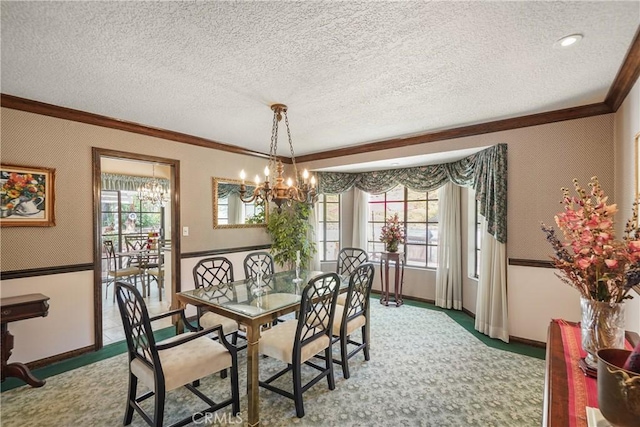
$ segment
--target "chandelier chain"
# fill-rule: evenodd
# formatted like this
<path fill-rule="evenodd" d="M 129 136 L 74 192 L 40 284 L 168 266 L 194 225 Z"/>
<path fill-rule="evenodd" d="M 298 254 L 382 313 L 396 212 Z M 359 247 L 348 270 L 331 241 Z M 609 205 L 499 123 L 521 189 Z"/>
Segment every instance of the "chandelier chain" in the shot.
<path fill-rule="evenodd" d="M 274 113 L 273 120 L 272 129 L 271 142 L 269 154 L 269 160 L 268 167 L 271 173 L 267 179 L 268 179 L 270 183 L 274 183 L 274 175 L 276 168 L 276 158 L 278 139 L 278 123 L 279 121 L 277 113 Z"/>
<path fill-rule="evenodd" d="M 288 137 L 288 141 L 290 146 L 292 165 L 293 163 L 294 175 L 295 182 L 296 188 L 299 184 L 298 179 L 298 173 L 295 159 L 294 148 L 293 148 L 291 135 L 288 118 L 287 112 L 285 109 L 284 113 L 286 128 Z"/>

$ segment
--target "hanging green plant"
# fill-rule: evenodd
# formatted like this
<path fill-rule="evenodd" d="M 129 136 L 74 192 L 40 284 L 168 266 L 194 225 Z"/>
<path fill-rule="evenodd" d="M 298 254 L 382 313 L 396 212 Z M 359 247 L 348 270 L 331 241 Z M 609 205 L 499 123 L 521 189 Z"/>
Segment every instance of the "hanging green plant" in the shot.
<path fill-rule="evenodd" d="M 307 268 L 311 260 L 316 251 L 316 243 L 308 237 L 313 233 L 312 225 L 308 222 L 311 211 L 310 205 L 301 203 L 293 203 L 292 206 L 287 206 L 282 208 L 281 213 L 274 209 L 269 215 L 267 225 L 267 230 L 272 240 L 272 248 L 271 253 L 274 257 L 275 262 L 281 266 L 286 266 L 291 269 L 295 268 L 296 255 L 299 250 L 301 264 L 301 268 Z"/>

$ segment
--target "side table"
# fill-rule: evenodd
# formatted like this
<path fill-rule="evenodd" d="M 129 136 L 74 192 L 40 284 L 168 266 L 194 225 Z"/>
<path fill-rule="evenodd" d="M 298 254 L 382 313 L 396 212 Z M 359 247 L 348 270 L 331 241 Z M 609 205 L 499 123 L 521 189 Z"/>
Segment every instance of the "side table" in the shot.
<path fill-rule="evenodd" d="M 14 297 L 0 298 L 0 313 L 2 340 L 1 359 L 1 380 L 4 381 L 8 377 L 17 377 L 33 387 L 42 387 L 46 381 L 37 379 L 25 364 L 17 362 L 8 364 L 7 362 L 14 346 L 14 337 L 9 333 L 7 323 L 37 317 L 47 317 L 49 305 L 48 303 L 49 297 L 41 294 L 28 294 Z"/>
<path fill-rule="evenodd" d="M 397 307 L 401 306 L 403 304 L 402 295 L 402 290 L 405 260 L 404 253 L 400 252 L 382 252 L 380 256 L 380 266 L 382 289 L 382 294 L 380 299 L 380 303 L 388 306 L 390 302 L 395 303 Z M 391 263 L 395 263 L 395 273 L 394 294 L 390 296 L 389 269 Z"/>

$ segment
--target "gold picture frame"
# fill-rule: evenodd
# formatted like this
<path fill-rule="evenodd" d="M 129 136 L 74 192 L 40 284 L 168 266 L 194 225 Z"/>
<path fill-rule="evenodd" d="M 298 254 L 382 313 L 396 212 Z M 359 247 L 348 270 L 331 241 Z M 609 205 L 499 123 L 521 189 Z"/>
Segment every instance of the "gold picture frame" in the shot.
<path fill-rule="evenodd" d="M 229 187 L 235 187 L 232 193 L 239 197 L 238 191 L 242 182 L 241 180 L 218 177 L 212 177 L 213 189 L 213 229 L 240 228 L 266 227 L 269 213 L 268 203 L 264 202 L 245 202 L 244 205 L 257 207 L 256 204 L 262 204 L 262 207 L 257 209 L 255 214 L 248 218 L 243 218 L 240 222 L 233 220 L 229 214 L 229 205 L 221 203 L 222 194 L 229 193 Z M 252 193 L 253 187 L 247 186 L 248 191 Z M 220 190 L 224 186 L 226 191 Z"/>
<path fill-rule="evenodd" d="M 55 169 L 49 168 L 0 164 L 0 227 L 22 227 L 26 226 L 37 227 L 49 227 L 55 225 Z"/>

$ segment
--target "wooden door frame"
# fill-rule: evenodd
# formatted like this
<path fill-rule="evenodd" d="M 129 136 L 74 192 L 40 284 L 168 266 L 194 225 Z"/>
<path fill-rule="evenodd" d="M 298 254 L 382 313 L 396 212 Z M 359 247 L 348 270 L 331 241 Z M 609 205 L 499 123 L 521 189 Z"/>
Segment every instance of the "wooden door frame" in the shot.
<path fill-rule="evenodd" d="M 180 279 L 181 275 L 180 264 L 181 255 L 180 226 L 180 200 L 179 193 L 180 161 L 172 159 L 100 148 L 92 147 L 93 191 L 93 206 L 94 274 L 94 335 L 95 342 L 94 349 L 98 350 L 103 347 L 102 302 L 102 275 L 101 220 L 101 193 L 102 189 L 101 168 L 101 158 L 106 157 L 128 160 L 165 164 L 171 167 L 171 189 L 170 193 L 171 221 L 171 251 L 172 249 L 170 288 L 172 295 L 180 291 Z M 177 307 L 176 298 L 172 297 L 172 309 Z"/>

